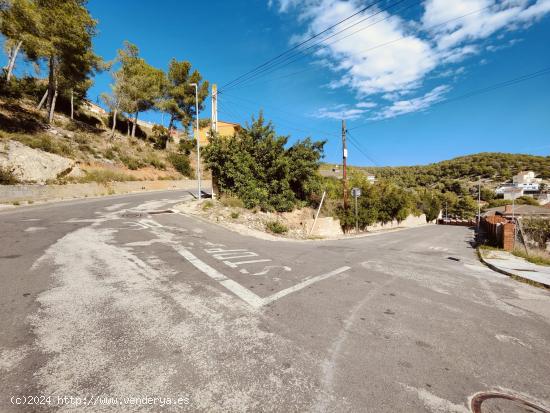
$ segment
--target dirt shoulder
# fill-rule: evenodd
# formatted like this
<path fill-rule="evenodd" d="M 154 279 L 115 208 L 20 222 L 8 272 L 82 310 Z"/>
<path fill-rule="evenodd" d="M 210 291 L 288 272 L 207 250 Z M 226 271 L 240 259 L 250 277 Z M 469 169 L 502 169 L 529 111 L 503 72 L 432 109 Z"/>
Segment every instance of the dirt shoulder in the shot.
<path fill-rule="evenodd" d="M 305 208 L 286 213 L 263 212 L 256 210 L 251 210 L 238 206 L 230 206 L 219 201 L 207 199 L 200 202 L 194 200 L 183 202 L 172 207 L 180 213 L 193 216 L 202 220 L 220 225 L 239 234 L 265 240 L 276 241 L 292 241 L 299 242 L 350 239 L 373 236 L 405 230 L 411 228 L 394 228 L 356 234 L 352 233 L 345 234 L 341 229 L 339 221 L 331 217 L 320 217 L 312 232 L 311 228 L 314 220 L 315 212 L 312 208 Z M 281 233 L 273 233 L 270 229 L 274 221 L 287 230 Z"/>

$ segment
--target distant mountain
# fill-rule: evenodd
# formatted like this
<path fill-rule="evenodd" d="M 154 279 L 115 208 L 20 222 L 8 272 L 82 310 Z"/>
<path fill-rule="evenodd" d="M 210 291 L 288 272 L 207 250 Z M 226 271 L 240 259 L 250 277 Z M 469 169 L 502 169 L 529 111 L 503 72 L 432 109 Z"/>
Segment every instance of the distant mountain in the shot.
<path fill-rule="evenodd" d="M 503 182 L 511 179 L 513 175 L 525 170 L 533 170 L 539 178 L 550 179 L 550 157 L 521 154 L 495 153 L 486 152 L 471 155 L 463 156 L 452 159 L 426 165 L 393 167 L 352 167 L 351 170 L 358 169 L 374 174 L 379 178 L 391 179 L 404 186 L 435 186 L 446 181 L 455 180 L 474 182 L 480 177 L 485 181 Z"/>

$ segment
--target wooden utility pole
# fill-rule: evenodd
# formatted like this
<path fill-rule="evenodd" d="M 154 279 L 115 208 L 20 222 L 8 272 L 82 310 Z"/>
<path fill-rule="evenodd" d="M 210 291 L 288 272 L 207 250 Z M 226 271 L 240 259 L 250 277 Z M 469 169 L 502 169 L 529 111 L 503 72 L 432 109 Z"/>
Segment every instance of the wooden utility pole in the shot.
<path fill-rule="evenodd" d="M 345 120 L 342 120 L 342 138 L 343 160 L 343 197 L 344 209 L 347 210 L 348 206 L 348 201 L 347 178 L 347 157 L 346 132 L 346 125 Z"/>

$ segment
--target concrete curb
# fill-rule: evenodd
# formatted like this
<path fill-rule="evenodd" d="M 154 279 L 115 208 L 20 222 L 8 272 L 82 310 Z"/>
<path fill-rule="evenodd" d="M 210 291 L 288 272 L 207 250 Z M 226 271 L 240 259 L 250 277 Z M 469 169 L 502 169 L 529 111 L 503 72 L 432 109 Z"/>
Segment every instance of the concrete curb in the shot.
<path fill-rule="evenodd" d="M 436 224 L 428 223 L 425 225 L 414 227 L 401 227 L 384 230 L 380 230 L 356 235 L 335 237 L 303 239 L 289 238 L 275 235 L 254 229 L 248 228 L 246 233 L 240 232 L 238 228 L 232 225 L 224 225 L 223 223 L 212 221 L 207 218 L 194 213 L 184 212 L 177 209 L 177 204 L 174 207 L 178 214 L 189 217 L 195 218 L 205 223 L 215 225 L 243 236 L 245 236 L 266 241 L 300 243 L 307 243 L 316 242 L 320 243 L 324 242 L 341 241 L 359 239 L 382 235 L 390 233 L 403 231 L 427 226 Z"/>
<path fill-rule="evenodd" d="M 60 201 L 69 199 L 92 198 L 104 196 L 167 190 L 193 190 L 196 186 L 196 180 L 159 180 L 155 181 L 142 181 L 110 182 L 105 184 L 95 183 L 56 185 L 0 185 L 0 204 L 19 204 L 23 205 L 38 202 L 45 202 Z"/>
<path fill-rule="evenodd" d="M 480 261 L 489 268 L 496 272 L 503 274 L 519 281 L 533 285 L 541 288 L 550 289 L 550 284 L 547 284 L 532 280 L 521 275 L 516 274 L 502 269 L 486 261 L 479 247 L 476 248 Z"/>

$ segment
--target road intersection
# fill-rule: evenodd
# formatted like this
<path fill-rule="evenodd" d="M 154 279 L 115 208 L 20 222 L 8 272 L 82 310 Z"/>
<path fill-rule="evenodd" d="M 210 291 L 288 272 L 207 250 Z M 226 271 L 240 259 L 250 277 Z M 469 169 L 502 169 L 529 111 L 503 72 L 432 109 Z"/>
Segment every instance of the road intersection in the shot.
<path fill-rule="evenodd" d="M 473 233 L 467 228 L 432 226 L 340 241 L 266 241 L 242 235 L 170 210 L 187 197 L 184 192 L 166 192 L 75 201 L 16 209 L 0 213 L 2 235 L 0 304 L 2 335 L 0 339 L 0 411 L 32 411 L 10 403 L 11 395 L 188 397 L 185 407 L 164 407 L 170 411 L 270 411 L 469 412 L 469 398 L 481 391 L 494 390 L 511 393 L 542 403 L 550 403 L 550 293 L 515 281 L 480 265 L 471 244 Z M 160 411 L 154 407 L 125 407 L 120 411 Z M 68 406 L 43 406 L 35 411 L 58 411 Z M 91 405 L 88 411 L 108 411 L 107 406 Z"/>

